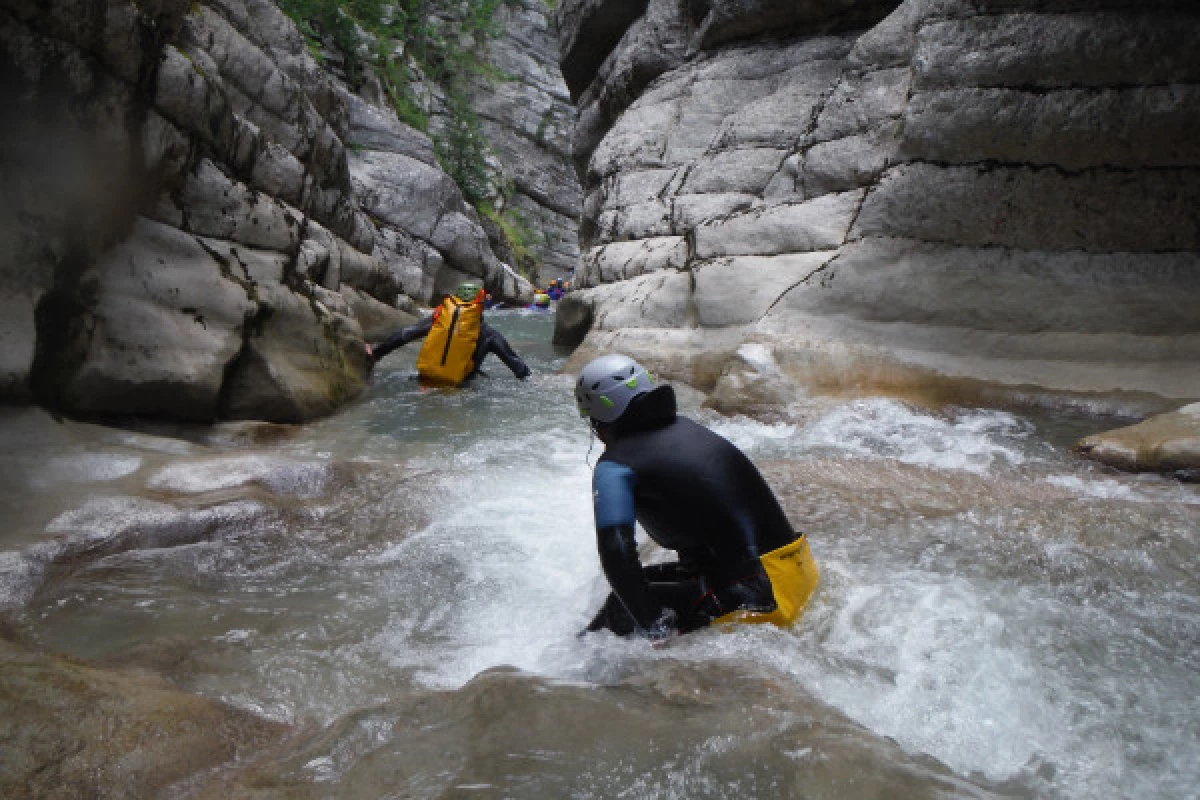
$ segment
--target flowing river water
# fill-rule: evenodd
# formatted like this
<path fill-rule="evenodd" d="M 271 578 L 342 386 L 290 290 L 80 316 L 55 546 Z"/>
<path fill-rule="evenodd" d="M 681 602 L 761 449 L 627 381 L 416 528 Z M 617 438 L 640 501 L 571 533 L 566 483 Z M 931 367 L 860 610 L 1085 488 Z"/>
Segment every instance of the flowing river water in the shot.
<path fill-rule="evenodd" d="M 887 399 L 800 402 L 793 422 L 773 424 L 711 415 L 685 394 L 685 408 L 750 453 L 779 493 L 794 524 L 808 532 L 823 581 L 808 610 L 791 631 L 765 627 L 703 631 L 660 646 L 579 632 L 607 591 L 593 546 L 589 463 L 600 453 L 573 409 L 571 376 L 556 374 L 565 357 L 549 346 L 550 316 L 506 311 L 494 319 L 537 373 L 519 384 L 493 359 L 478 384 L 460 391 L 424 391 L 413 378 L 414 346 L 383 362 L 367 395 L 337 416 L 267 440 L 238 438 L 239 428 L 127 430 L 54 420 L 39 410 L 0 413 L 0 609 L 38 646 L 110 667 L 151 670 L 183 689 L 295 726 L 285 744 L 251 763 L 179 788 L 179 794 L 219 797 L 948 797 L 1200 797 L 1200 490 L 1163 477 L 1119 475 L 1071 456 L 1070 442 L 1114 421 L 963 408 L 930 413 Z"/>

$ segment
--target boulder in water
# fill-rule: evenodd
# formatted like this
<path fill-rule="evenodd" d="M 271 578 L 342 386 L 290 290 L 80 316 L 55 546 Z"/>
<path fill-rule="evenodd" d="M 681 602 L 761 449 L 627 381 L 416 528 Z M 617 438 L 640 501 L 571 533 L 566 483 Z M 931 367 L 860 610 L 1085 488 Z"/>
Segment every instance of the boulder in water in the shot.
<path fill-rule="evenodd" d="M 1133 471 L 1180 472 L 1193 478 L 1200 478 L 1200 403 L 1193 403 L 1175 411 L 1152 417 L 1138 424 L 1088 436 L 1079 442 L 1075 449 L 1085 456 L 1122 470 Z"/>

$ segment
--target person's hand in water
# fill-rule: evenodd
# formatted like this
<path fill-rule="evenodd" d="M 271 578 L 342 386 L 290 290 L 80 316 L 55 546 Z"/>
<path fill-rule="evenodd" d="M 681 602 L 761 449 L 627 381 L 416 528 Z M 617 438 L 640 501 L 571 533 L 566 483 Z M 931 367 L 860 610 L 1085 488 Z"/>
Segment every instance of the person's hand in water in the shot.
<path fill-rule="evenodd" d="M 368 377 L 374 376 L 373 375 L 374 368 L 377 362 L 373 349 L 370 343 L 364 342 L 364 347 L 367 358 L 367 369 Z"/>
<path fill-rule="evenodd" d="M 655 644 L 662 643 L 678 634 L 678 616 L 672 608 L 664 608 L 658 618 L 645 632 L 645 637 Z"/>

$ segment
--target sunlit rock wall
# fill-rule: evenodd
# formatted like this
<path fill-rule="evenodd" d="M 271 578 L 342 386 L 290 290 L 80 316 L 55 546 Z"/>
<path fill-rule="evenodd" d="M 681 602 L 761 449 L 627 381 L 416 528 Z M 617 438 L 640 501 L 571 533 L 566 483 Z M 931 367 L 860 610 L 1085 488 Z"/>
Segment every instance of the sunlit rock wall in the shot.
<path fill-rule="evenodd" d="M 0 167 L 0 397 L 40 402 L 75 414 L 133 414 L 202 420 L 224 417 L 297 421 L 327 413 L 362 389 L 367 376 L 363 340 L 413 317 L 398 310 L 463 276 L 478 277 L 498 296 L 517 298 L 529 287 L 494 256 L 477 217 L 433 160 L 430 141 L 386 115 L 364 109 L 315 63 L 290 21 L 268 0 L 110 2 L 3 0 L 0 4 L 0 83 L 5 110 Z"/>
<path fill-rule="evenodd" d="M 777 406 L 800 391 L 883 391 L 936 398 L 1070 398 L 1095 407 L 1140 407 L 1200 396 L 1200 63 L 1200 10 L 1191 2 L 1032 0 L 914 0 L 898 3 L 650 0 L 566 0 L 559 7 L 563 72 L 580 111 L 573 152 L 585 191 L 578 283 L 591 287 L 560 305 L 557 338 L 572 345 L 587 336 L 580 358 L 599 349 L 623 349 L 712 392 L 712 403 L 729 409 Z"/>

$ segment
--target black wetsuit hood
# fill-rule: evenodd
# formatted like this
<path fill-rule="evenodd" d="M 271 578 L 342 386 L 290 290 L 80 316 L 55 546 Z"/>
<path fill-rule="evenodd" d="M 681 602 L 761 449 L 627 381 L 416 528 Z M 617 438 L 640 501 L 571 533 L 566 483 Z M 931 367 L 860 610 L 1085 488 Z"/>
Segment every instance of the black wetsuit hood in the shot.
<path fill-rule="evenodd" d="M 609 425 L 608 430 L 610 438 L 614 441 L 634 434 L 659 428 L 674 421 L 677 414 L 677 402 L 673 388 L 669 385 L 664 384 L 647 393 L 633 397 L 626 410 L 619 419 Z"/>

